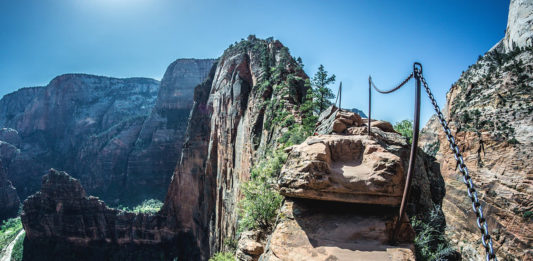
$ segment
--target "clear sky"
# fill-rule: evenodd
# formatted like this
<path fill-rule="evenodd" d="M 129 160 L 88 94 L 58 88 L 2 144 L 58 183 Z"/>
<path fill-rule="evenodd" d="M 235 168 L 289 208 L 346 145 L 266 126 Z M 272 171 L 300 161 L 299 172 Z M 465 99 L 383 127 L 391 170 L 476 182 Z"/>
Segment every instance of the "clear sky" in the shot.
<path fill-rule="evenodd" d="M 444 105 L 446 92 L 465 69 L 503 37 L 506 28 L 509 0 L 395 1 L 356 1 L 320 1 L 194 0 L 0 0 L 0 97 L 21 87 L 45 85 L 57 75 L 77 72 L 118 77 L 140 76 L 161 79 L 167 66 L 176 58 L 216 58 L 232 43 L 253 34 L 263 38 L 271 36 L 282 41 L 290 50 L 293 56 L 302 57 L 308 75 L 314 74 L 320 63 L 331 73 L 336 74 L 338 81 L 332 88 L 336 93 L 339 81 L 343 82 L 343 107 L 355 107 L 367 112 L 368 74 L 372 75 L 378 87 L 385 89 L 393 86 L 405 78 L 412 69 L 412 62 L 419 61 L 424 65 L 424 73 L 440 104 Z M 412 117 L 413 82 L 398 93 L 374 96 L 373 116 L 393 122 Z M 422 108 L 422 121 L 427 121 L 433 112 L 424 93 Z"/>

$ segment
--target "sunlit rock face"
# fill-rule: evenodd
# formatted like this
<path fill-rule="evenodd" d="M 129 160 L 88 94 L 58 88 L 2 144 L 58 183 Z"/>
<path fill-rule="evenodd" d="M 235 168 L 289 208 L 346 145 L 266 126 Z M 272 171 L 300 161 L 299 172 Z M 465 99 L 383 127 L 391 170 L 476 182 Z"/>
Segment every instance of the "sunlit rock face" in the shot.
<path fill-rule="evenodd" d="M 533 225 L 532 221 L 533 189 L 531 178 L 533 171 L 533 150 L 533 109 L 532 105 L 533 75 L 533 52 L 531 48 L 522 48 L 531 45 L 531 22 L 533 18 L 532 1 L 511 1 L 507 33 L 503 41 L 507 49 L 493 48 L 463 73 L 457 82 L 453 84 L 447 95 L 447 103 L 443 107 L 448 121 L 476 187 L 499 260 L 533 260 L 532 243 Z M 442 173 L 446 182 L 446 196 L 443 203 L 443 209 L 448 225 L 447 234 L 462 253 L 464 259 L 485 259 L 485 250 L 480 243 L 480 234 L 471 202 L 466 193 L 466 188 L 456 167 L 456 160 L 450 151 L 449 144 L 435 115 L 430 120 L 422 132 L 421 146 L 429 154 L 435 155 L 440 163 Z"/>
<path fill-rule="evenodd" d="M 408 165 L 410 147 L 404 137 L 394 131 L 388 122 L 378 121 L 372 122 L 372 134 L 368 135 L 368 119 L 362 119 L 355 113 L 331 107 L 321 114 L 316 131 L 317 135 L 309 137 L 302 143 L 286 149 L 289 155 L 281 171 L 277 186 L 279 191 L 285 198 L 280 214 L 260 260 L 415 260 L 413 240 L 414 232 L 407 219 L 403 221 L 398 234 L 398 244 L 391 244 L 390 240 L 394 229 L 394 223 L 402 197 Z M 436 206 L 440 206 L 444 195 L 444 183 L 433 158 L 420 151 L 417 156 L 411 187 L 411 196 L 408 202 L 407 216 L 420 218 L 427 214 Z M 250 246 L 263 241 L 248 237 L 240 239 L 237 253 L 246 253 Z M 444 224 L 433 224 L 436 228 Z M 254 257 L 253 253 L 249 253 L 247 257 Z"/>
<path fill-rule="evenodd" d="M 511 0 L 509 9 L 508 22 L 505 38 L 503 40 L 506 51 L 512 51 L 518 48 L 529 47 L 533 45 L 533 2 L 529 0 Z"/>
<path fill-rule="evenodd" d="M 200 260 L 207 260 L 210 255 L 223 248 L 223 243 L 226 238 L 234 238 L 237 230 L 237 208 L 241 195 L 239 186 L 250 178 L 250 171 L 256 158 L 279 137 L 282 128 L 271 124 L 277 109 L 267 104 L 282 101 L 289 114 L 299 117 L 296 107 L 302 100 L 306 90 L 305 81 L 308 77 L 289 54 L 287 49 L 277 40 L 260 40 L 252 36 L 225 51 L 209 79 L 195 90 L 195 103 L 192 111 L 181 160 L 174 174 L 162 213 L 175 219 L 183 234 L 188 233 L 194 238 L 195 247 L 190 250 L 197 252 Z M 278 68 L 279 74 L 269 79 L 268 75 L 274 68 Z"/>
<path fill-rule="evenodd" d="M 56 77 L 45 87 L 24 88 L 0 99 L 0 127 L 7 129 L 0 137 L 0 156 L 6 168 L 8 177 L 23 198 L 38 190 L 42 175 L 52 168 L 68 171 L 71 175 L 79 179 L 88 191 L 114 205 L 128 205 L 135 204 L 147 198 L 163 199 L 173 170 L 178 160 L 192 102 L 193 90 L 206 76 L 214 60 L 179 59 L 170 65 L 161 83 L 153 79 L 141 78 L 121 79 L 81 74 L 68 74 Z"/>

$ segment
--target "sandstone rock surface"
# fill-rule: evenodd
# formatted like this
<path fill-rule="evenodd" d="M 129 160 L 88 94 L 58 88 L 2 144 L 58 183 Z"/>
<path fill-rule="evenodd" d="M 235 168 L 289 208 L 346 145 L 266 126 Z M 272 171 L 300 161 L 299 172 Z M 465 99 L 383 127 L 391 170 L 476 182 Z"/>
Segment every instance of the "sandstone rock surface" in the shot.
<path fill-rule="evenodd" d="M 281 173 L 278 185 L 281 194 L 290 197 L 295 197 L 345 202 L 390 205 L 396 205 L 400 203 L 403 190 L 403 182 L 406 176 L 400 157 L 390 152 L 376 140 L 364 135 L 320 135 L 310 137 L 302 144 L 294 146 Z"/>
<path fill-rule="evenodd" d="M 189 251 L 199 253 L 201 260 L 206 260 L 214 253 L 224 249 L 224 240 L 234 238 L 236 233 L 238 216 L 237 208 L 240 197 L 240 184 L 250 179 L 250 170 L 256 158 L 264 152 L 267 144 L 271 144 L 280 134 L 280 128 L 272 123 L 278 111 L 284 110 L 295 118 L 299 117 L 296 107 L 302 100 L 306 91 L 305 81 L 308 77 L 289 54 L 288 49 L 275 39 L 261 40 L 251 36 L 226 50 L 207 80 L 195 90 L 195 102 L 191 114 L 182 156 L 173 176 L 162 212 L 166 215 L 174 217 L 181 230 L 189 232 L 196 246 Z"/>
<path fill-rule="evenodd" d="M 516 47 L 525 47 L 531 44 L 533 9 L 532 1 L 511 0 L 508 26 L 504 42 L 507 50 L 494 48 L 466 70 L 448 92 L 444 112 L 464 158 L 474 182 L 485 214 L 499 260 L 533 260 L 533 227 L 531 211 L 533 207 L 533 185 L 531 181 L 533 176 L 532 152 L 533 140 L 533 107 L 531 107 L 533 94 L 533 51 L 529 48 L 520 50 Z M 480 243 L 480 235 L 470 201 L 466 195 L 466 188 L 456 168 L 456 162 L 450 151 L 448 142 L 436 117 L 433 117 L 425 127 L 421 137 L 422 146 L 428 154 L 435 155 L 440 164 L 441 171 L 446 181 L 446 196 L 443 203 L 443 210 L 448 224 L 447 235 L 461 252 L 464 259 L 472 260 L 485 259 L 485 250 Z"/>
<path fill-rule="evenodd" d="M 401 243 L 395 246 L 389 244 L 389 236 L 392 225 L 391 210 L 374 209 L 368 206 L 355 206 L 318 204 L 314 202 L 295 200 L 287 200 L 281 211 L 282 218 L 271 237 L 268 250 L 263 256 L 261 260 L 277 261 L 282 260 L 292 261 L 303 260 L 337 260 L 341 261 L 358 260 L 415 260 L 413 243 Z"/>

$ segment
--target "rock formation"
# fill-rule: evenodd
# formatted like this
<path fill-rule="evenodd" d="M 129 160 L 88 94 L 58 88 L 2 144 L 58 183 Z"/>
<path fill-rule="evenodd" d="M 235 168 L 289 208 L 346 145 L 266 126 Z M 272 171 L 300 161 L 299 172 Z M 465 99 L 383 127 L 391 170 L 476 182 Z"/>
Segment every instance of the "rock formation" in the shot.
<path fill-rule="evenodd" d="M 137 214 L 109 208 L 96 197 L 88 196 L 79 181 L 62 172 L 51 169 L 47 175 L 43 176 L 41 191 L 27 198 L 23 209 L 22 220 L 26 234 L 24 245 L 24 260 L 170 260 L 168 253 L 170 248 L 163 243 L 171 241 L 175 235 L 173 231 L 165 228 L 165 218 L 159 215 Z"/>
<path fill-rule="evenodd" d="M 0 221 L 0 225 L 6 219 L 16 216 L 20 205 L 20 201 L 15 188 L 14 188 L 9 180 L 8 180 L 1 162 L 0 160 Z"/>
<path fill-rule="evenodd" d="M 526 47 L 531 45 L 531 22 L 533 17 L 531 1 L 511 1 L 507 32 L 503 42 L 506 49 L 494 48 L 466 70 L 448 92 L 445 113 L 475 184 L 484 210 L 499 260 L 533 260 L 532 244 L 533 186 L 531 182 L 533 171 L 532 157 L 533 127 L 532 101 L 533 89 L 533 49 Z M 435 155 L 441 164 L 441 170 L 446 182 L 446 196 L 442 207 L 448 224 L 447 234 L 465 259 L 484 259 L 485 251 L 480 242 L 480 234 L 470 202 L 466 195 L 466 188 L 456 168 L 456 163 L 437 118 L 433 116 L 425 127 L 421 138 L 422 146 L 428 154 Z"/>
<path fill-rule="evenodd" d="M 297 107 L 304 97 L 306 76 L 281 43 L 273 40 L 261 40 L 251 37 L 227 50 L 205 80 L 194 90 L 194 103 L 190 116 L 181 158 L 172 180 L 162 211 L 154 217 L 145 218 L 160 220 L 157 216 L 163 217 L 164 223 L 156 223 L 158 232 L 147 235 L 154 240 L 151 247 L 144 243 L 138 247 L 152 253 L 152 245 L 161 250 L 165 257 L 176 257 L 180 260 L 207 260 L 211 254 L 220 249 L 225 238 L 234 237 L 237 223 L 237 204 L 239 197 L 239 184 L 249 178 L 250 169 L 257 155 L 265 152 L 266 144 L 272 144 L 281 133 L 281 124 L 271 124 L 279 118 L 278 114 L 290 113 L 297 117 Z M 77 229 L 78 220 L 93 219 L 94 203 L 100 209 L 105 207 L 92 202 L 91 198 L 76 196 L 63 189 L 62 180 L 46 178 L 43 184 L 43 190 L 26 201 L 23 217 L 24 227 L 30 231 L 46 231 L 46 233 L 29 233 L 25 244 L 33 246 L 24 254 L 34 258 L 40 249 L 49 249 L 46 256 L 51 257 L 56 251 L 65 250 L 51 247 L 65 242 L 80 257 L 87 247 L 98 246 L 98 253 L 110 253 L 113 249 L 121 253 L 130 249 L 130 241 L 117 245 L 105 237 L 100 224 L 91 225 L 88 229 Z M 131 216 L 128 221 L 121 219 L 119 211 L 106 209 L 102 210 L 106 220 L 111 220 L 109 231 L 114 231 L 113 220 L 123 220 L 122 226 L 131 227 L 136 218 Z M 64 197 L 77 198 L 71 205 L 82 204 L 75 213 L 75 218 L 69 216 L 71 212 L 55 211 L 53 206 L 61 205 Z M 50 220 L 64 220 L 63 224 L 46 224 L 38 221 L 43 219 Z M 55 187 L 57 197 L 42 196 L 49 194 L 47 187 Z M 169 102 L 159 108 L 176 109 L 176 103 Z M 95 256 L 85 256 L 81 260 L 94 260 Z M 145 235 L 144 228 L 134 232 Z M 153 226 L 145 225 L 140 225 L 151 231 Z M 160 233 L 168 236 L 152 236 Z M 50 206 L 43 209 L 42 205 Z"/>
<path fill-rule="evenodd" d="M 0 127 L 5 127 L 0 132 L 0 158 L 4 161 L 8 176 L 23 198 L 38 190 L 41 177 L 50 168 L 65 170 L 80 179 L 88 191 L 114 204 L 135 204 L 147 198 L 164 198 L 164 193 L 180 153 L 188 115 L 192 104 L 192 90 L 207 74 L 214 60 L 179 59 L 170 65 L 161 83 L 151 79 L 139 78 L 120 79 L 80 74 L 69 74 L 56 77 L 45 87 L 25 88 L 5 96 L 0 101 Z"/>
<path fill-rule="evenodd" d="M 413 241 L 414 232 L 408 222 L 402 223 L 399 238 L 400 244 L 395 246 L 390 244 L 394 223 L 402 196 L 409 156 L 409 147 L 403 137 L 393 131 L 372 127 L 373 135 L 368 137 L 365 124 L 356 114 L 346 111 L 340 111 L 333 107 L 323 112 L 317 130 L 323 130 L 330 126 L 341 126 L 319 135 L 310 137 L 304 142 L 289 149 L 289 157 L 281 172 L 278 184 L 280 193 L 286 197 L 277 225 L 273 232 L 262 260 L 415 260 Z M 434 167 L 432 159 L 421 152 L 417 161 L 410 203 L 409 216 L 423 216 L 435 206 L 440 205 L 444 193 L 442 179 Z"/>
<path fill-rule="evenodd" d="M 302 122 L 303 114 L 300 110 L 307 88 L 308 78 L 299 65 L 280 42 L 272 39 L 262 40 L 251 37 L 231 46 L 211 69 L 207 77 L 194 91 L 194 99 L 180 159 L 172 178 L 163 208 L 156 215 L 137 215 L 107 208 L 103 203 L 86 195 L 79 183 L 63 173 L 53 171 L 44 178 L 41 191 L 26 200 L 22 221 L 27 231 L 25 257 L 36 259 L 40 252 L 43 259 L 53 259 L 57 252 L 65 251 L 76 256 L 76 260 L 97 260 L 103 254 L 117 253 L 117 258 L 129 258 L 137 253 L 146 259 L 153 258 L 158 251 L 162 260 L 206 260 L 217 251 L 228 250 L 224 242 L 236 239 L 238 220 L 238 207 L 243 194 L 241 185 L 250 180 L 254 166 L 280 146 L 282 140 L 299 140 L 290 135 L 303 135 L 292 130 Z M 350 236 L 368 234 L 364 239 L 373 240 L 369 246 L 383 257 L 391 255 L 399 260 L 412 258 L 412 230 L 405 219 L 400 240 L 406 244 L 394 248 L 387 244 L 405 172 L 408 147 L 405 140 L 384 122 L 372 122 L 373 136 L 367 137 L 363 119 L 353 112 L 330 110 L 321 117 L 320 135 L 292 148 L 278 185 L 281 192 L 287 195 L 278 223 L 272 235 L 254 231 L 243 231 L 238 246 L 237 254 L 241 260 L 256 260 L 260 255 L 271 260 L 279 253 L 288 251 L 281 242 L 288 228 L 304 241 L 304 232 L 309 231 L 313 240 L 306 243 L 298 242 L 299 251 L 295 258 L 315 253 L 333 255 L 341 258 L 344 254 L 363 250 L 364 243 L 345 244 Z M 417 162 L 417 175 L 413 182 L 412 197 L 407 209 L 410 216 L 421 215 L 440 203 L 444 193 L 442 181 L 432 160 L 421 154 Z M 313 182 L 320 180 L 316 172 L 307 172 L 291 164 L 307 164 L 311 161 L 323 167 L 324 177 L 329 174 L 333 181 L 316 186 Z M 342 224 L 339 232 L 328 242 L 323 231 L 300 229 L 299 221 L 307 228 L 323 222 L 328 229 L 336 220 Z M 329 213 L 326 200 L 337 200 L 340 207 Z M 176 108 L 176 104 L 169 102 L 159 108 Z M 362 189 L 362 193 L 345 193 L 348 189 Z M 344 173 L 351 173 L 352 178 L 340 178 Z M 309 199 L 316 208 L 324 207 L 320 211 L 307 204 Z M 90 249 L 95 251 L 95 255 L 87 254 Z M 321 144 L 319 151 L 311 149 Z M 313 139 L 320 139 L 320 143 L 313 143 Z"/>
<path fill-rule="evenodd" d="M 195 103 L 191 116 L 181 160 L 174 174 L 162 212 L 175 218 L 177 223 L 197 241 L 197 248 L 203 260 L 208 259 L 210 255 L 222 248 L 224 239 L 235 237 L 237 222 L 237 205 L 240 195 L 240 184 L 249 179 L 251 167 L 257 157 L 263 153 L 267 145 L 272 143 L 279 134 L 280 127 L 272 123 L 278 114 L 284 111 L 298 118 L 296 107 L 303 99 L 306 88 L 303 81 L 308 78 L 280 42 L 273 40 L 259 40 L 252 36 L 247 40 L 243 41 L 225 51 L 212 75 L 207 82 L 196 89 Z M 278 68 L 273 73 L 270 68 Z"/>
<path fill-rule="evenodd" d="M 518 49 L 533 46 L 533 3 L 528 0 L 511 0 L 509 9 L 508 22 L 504 38 L 492 49 L 498 49 L 498 51 L 507 53 Z"/>

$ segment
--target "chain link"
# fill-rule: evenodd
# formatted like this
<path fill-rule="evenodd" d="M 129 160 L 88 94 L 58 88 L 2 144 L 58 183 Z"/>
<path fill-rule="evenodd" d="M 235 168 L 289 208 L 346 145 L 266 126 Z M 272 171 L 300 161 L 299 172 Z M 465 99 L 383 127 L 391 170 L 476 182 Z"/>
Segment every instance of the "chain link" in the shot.
<path fill-rule="evenodd" d="M 488 230 L 487 221 L 483 214 L 481 203 L 479 201 L 476 190 L 469 172 L 454 138 L 442 113 L 432 93 L 431 92 L 425 79 L 422 75 L 420 71 L 415 70 L 416 75 L 414 76 L 420 78 L 425 89 L 434 108 L 438 118 L 443 128 L 447 138 L 450 144 L 450 148 L 454 154 L 459 170 L 462 174 L 464 182 L 467 188 L 468 197 L 471 199 L 473 210 L 477 218 L 477 225 L 481 233 L 481 240 L 486 252 L 486 261 L 497 260 L 493 246 L 493 242 Z"/>

